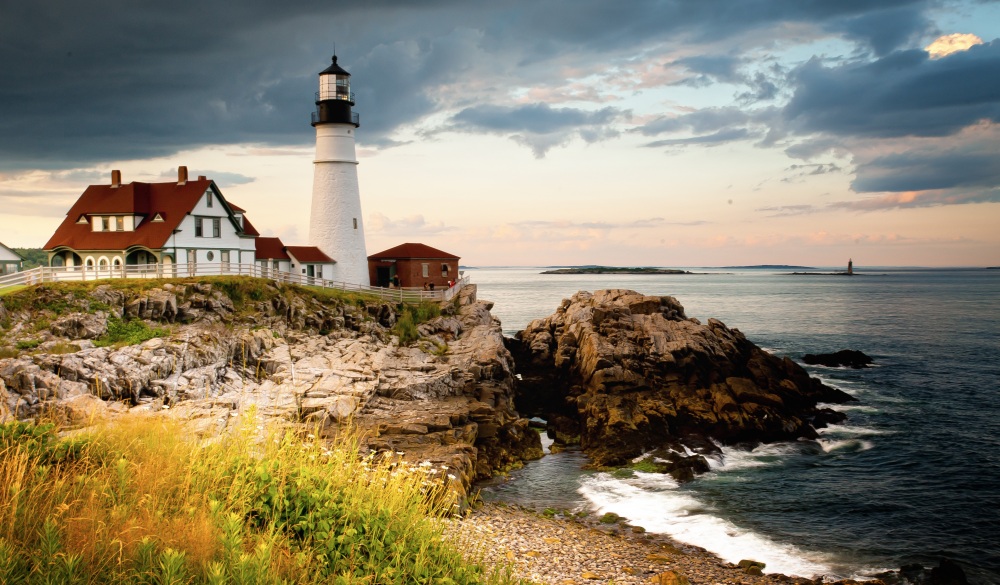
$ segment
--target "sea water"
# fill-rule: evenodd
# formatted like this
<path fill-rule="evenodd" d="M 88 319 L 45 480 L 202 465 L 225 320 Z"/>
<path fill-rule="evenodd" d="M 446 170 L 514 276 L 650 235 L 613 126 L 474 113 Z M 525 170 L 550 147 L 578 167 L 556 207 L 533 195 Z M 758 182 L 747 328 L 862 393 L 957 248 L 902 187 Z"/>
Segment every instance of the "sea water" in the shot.
<path fill-rule="evenodd" d="M 691 269 L 691 275 L 541 275 L 542 268 L 468 269 L 482 299 L 490 299 L 507 335 L 512 335 L 533 319 L 551 315 L 563 299 L 582 289 L 625 288 L 648 294 L 676 296 L 691 317 L 719 319 L 771 352 L 800 361 L 803 354 L 858 349 L 875 358 L 875 368 L 859 370 L 805 366 L 810 373 L 856 397 L 859 401 L 834 407 L 848 414 L 845 423 L 822 430 L 819 440 L 766 445 L 749 452 L 725 447 L 708 473 L 682 485 L 663 475 L 638 473 L 631 480 L 579 469 L 586 459 L 577 452 L 549 455 L 514 474 L 510 481 L 486 485 L 483 496 L 509 500 L 538 508 L 588 508 L 597 513 L 615 512 L 635 524 L 711 550 L 732 563 L 746 557 L 767 563 L 766 571 L 805 576 L 860 577 L 914 562 L 934 567 L 943 556 L 960 562 L 972 583 L 1000 583 L 1000 271 L 969 269 L 861 269 L 856 276 L 795 276 L 788 270 Z"/>

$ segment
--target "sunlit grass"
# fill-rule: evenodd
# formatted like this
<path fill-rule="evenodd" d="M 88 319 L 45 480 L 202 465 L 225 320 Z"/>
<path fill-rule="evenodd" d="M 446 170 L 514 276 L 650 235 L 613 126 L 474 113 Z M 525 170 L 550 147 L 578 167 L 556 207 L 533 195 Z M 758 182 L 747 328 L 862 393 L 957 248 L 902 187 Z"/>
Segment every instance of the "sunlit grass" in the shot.
<path fill-rule="evenodd" d="M 432 467 L 406 465 L 397 457 L 362 456 L 356 436 L 346 433 L 331 447 L 313 437 L 263 428 L 249 418 L 238 432 L 207 444 L 194 442 L 181 424 L 157 417 L 131 417 L 59 439 L 51 426 L 15 423 L 0 426 L 0 583 L 33 582 L 140 583 L 509 583 L 509 578 L 468 563 L 442 538 L 442 524 L 435 520 L 451 512 L 452 498 Z"/>

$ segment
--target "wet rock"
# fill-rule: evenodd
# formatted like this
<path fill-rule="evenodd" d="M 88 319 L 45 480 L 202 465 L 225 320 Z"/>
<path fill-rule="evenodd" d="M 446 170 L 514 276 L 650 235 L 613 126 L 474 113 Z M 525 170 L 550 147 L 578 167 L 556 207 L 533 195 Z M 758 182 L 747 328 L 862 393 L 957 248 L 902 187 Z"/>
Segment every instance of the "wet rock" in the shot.
<path fill-rule="evenodd" d="M 819 354 L 805 354 L 802 358 L 805 363 L 811 365 L 821 365 L 829 367 L 849 367 L 855 369 L 867 368 L 873 363 L 873 359 L 869 356 L 860 351 L 844 349 L 833 353 Z"/>
<path fill-rule="evenodd" d="M 653 297 L 626 290 L 606 290 L 593 293 L 581 292 L 564 301 L 553 315 L 532 322 L 509 344 L 523 379 L 519 387 L 518 403 L 525 415 L 540 415 L 553 422 L 564 416 L 576 422 L 582 446 L 596 466 L 623 466 L 638 455 L 677 441 L 703 441 L 705 437 L 729 444 L 749 444 L 817 437 L 814 423 L 824 424 L 832 415 L 817 408 L 817 402 L 843 402 L 853 399 L 847 394 L 825 386 L 788 358 L 781 359 L 760 349 L 739 332 L 712 318 L 704 325 L 685 316 L 683 307 L 673 297 Z M 702 466 L 697 458 L 678 466 L 677 475 L 687 479 Z M 565 437 L 573 426 L 563 420 L 557 428 L 550 424 L 550 434 Z"/>

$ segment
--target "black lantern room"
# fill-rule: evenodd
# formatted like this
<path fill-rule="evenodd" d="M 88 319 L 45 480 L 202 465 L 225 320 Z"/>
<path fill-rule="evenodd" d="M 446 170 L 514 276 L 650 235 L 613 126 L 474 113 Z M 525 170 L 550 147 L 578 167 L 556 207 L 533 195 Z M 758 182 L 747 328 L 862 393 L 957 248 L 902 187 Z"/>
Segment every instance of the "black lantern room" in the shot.
<path fill-rule="evenodd" d="M 351 111 L 354 104 L 354 94 L 350 90 L 350 74 L 337 64 L 337 55 L 333 55 L 331 66 L 319 73 L 319 90 L 316 94 L 316 110 L 312 115 L 312 126 L 324 124 L 351 124 L 358 128 L 359 124 L 359 115 Z"/>

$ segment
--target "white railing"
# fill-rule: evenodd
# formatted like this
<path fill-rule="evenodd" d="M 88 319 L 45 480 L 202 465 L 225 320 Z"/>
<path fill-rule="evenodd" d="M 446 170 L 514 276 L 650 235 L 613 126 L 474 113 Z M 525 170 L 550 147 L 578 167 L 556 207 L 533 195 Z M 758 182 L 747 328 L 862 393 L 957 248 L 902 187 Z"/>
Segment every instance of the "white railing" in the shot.
<path fill-rule="evenodd" d="M 384 300 L 411 303 L 426 301 L 447 301 L 452 299 L 462 287 L 469 283 L 469 277 L 464 277 L 448 289 L 424 290 L 417 288 L 386 288 L 355 284 L 264 268 L 256 264 L 216 263 L 203 263 L 193 264 L 181 263 L 177 264 L 159 264 L 106 266 L 40 267 L 0 277 L 0 290 L 13 286 L 38 284 L 48 282 L 89 281 L 117 278 L 185 278 L 201 276 L 246 276 L 269 279 L 279 282 L 361 293 L 376 296 Z"/>

